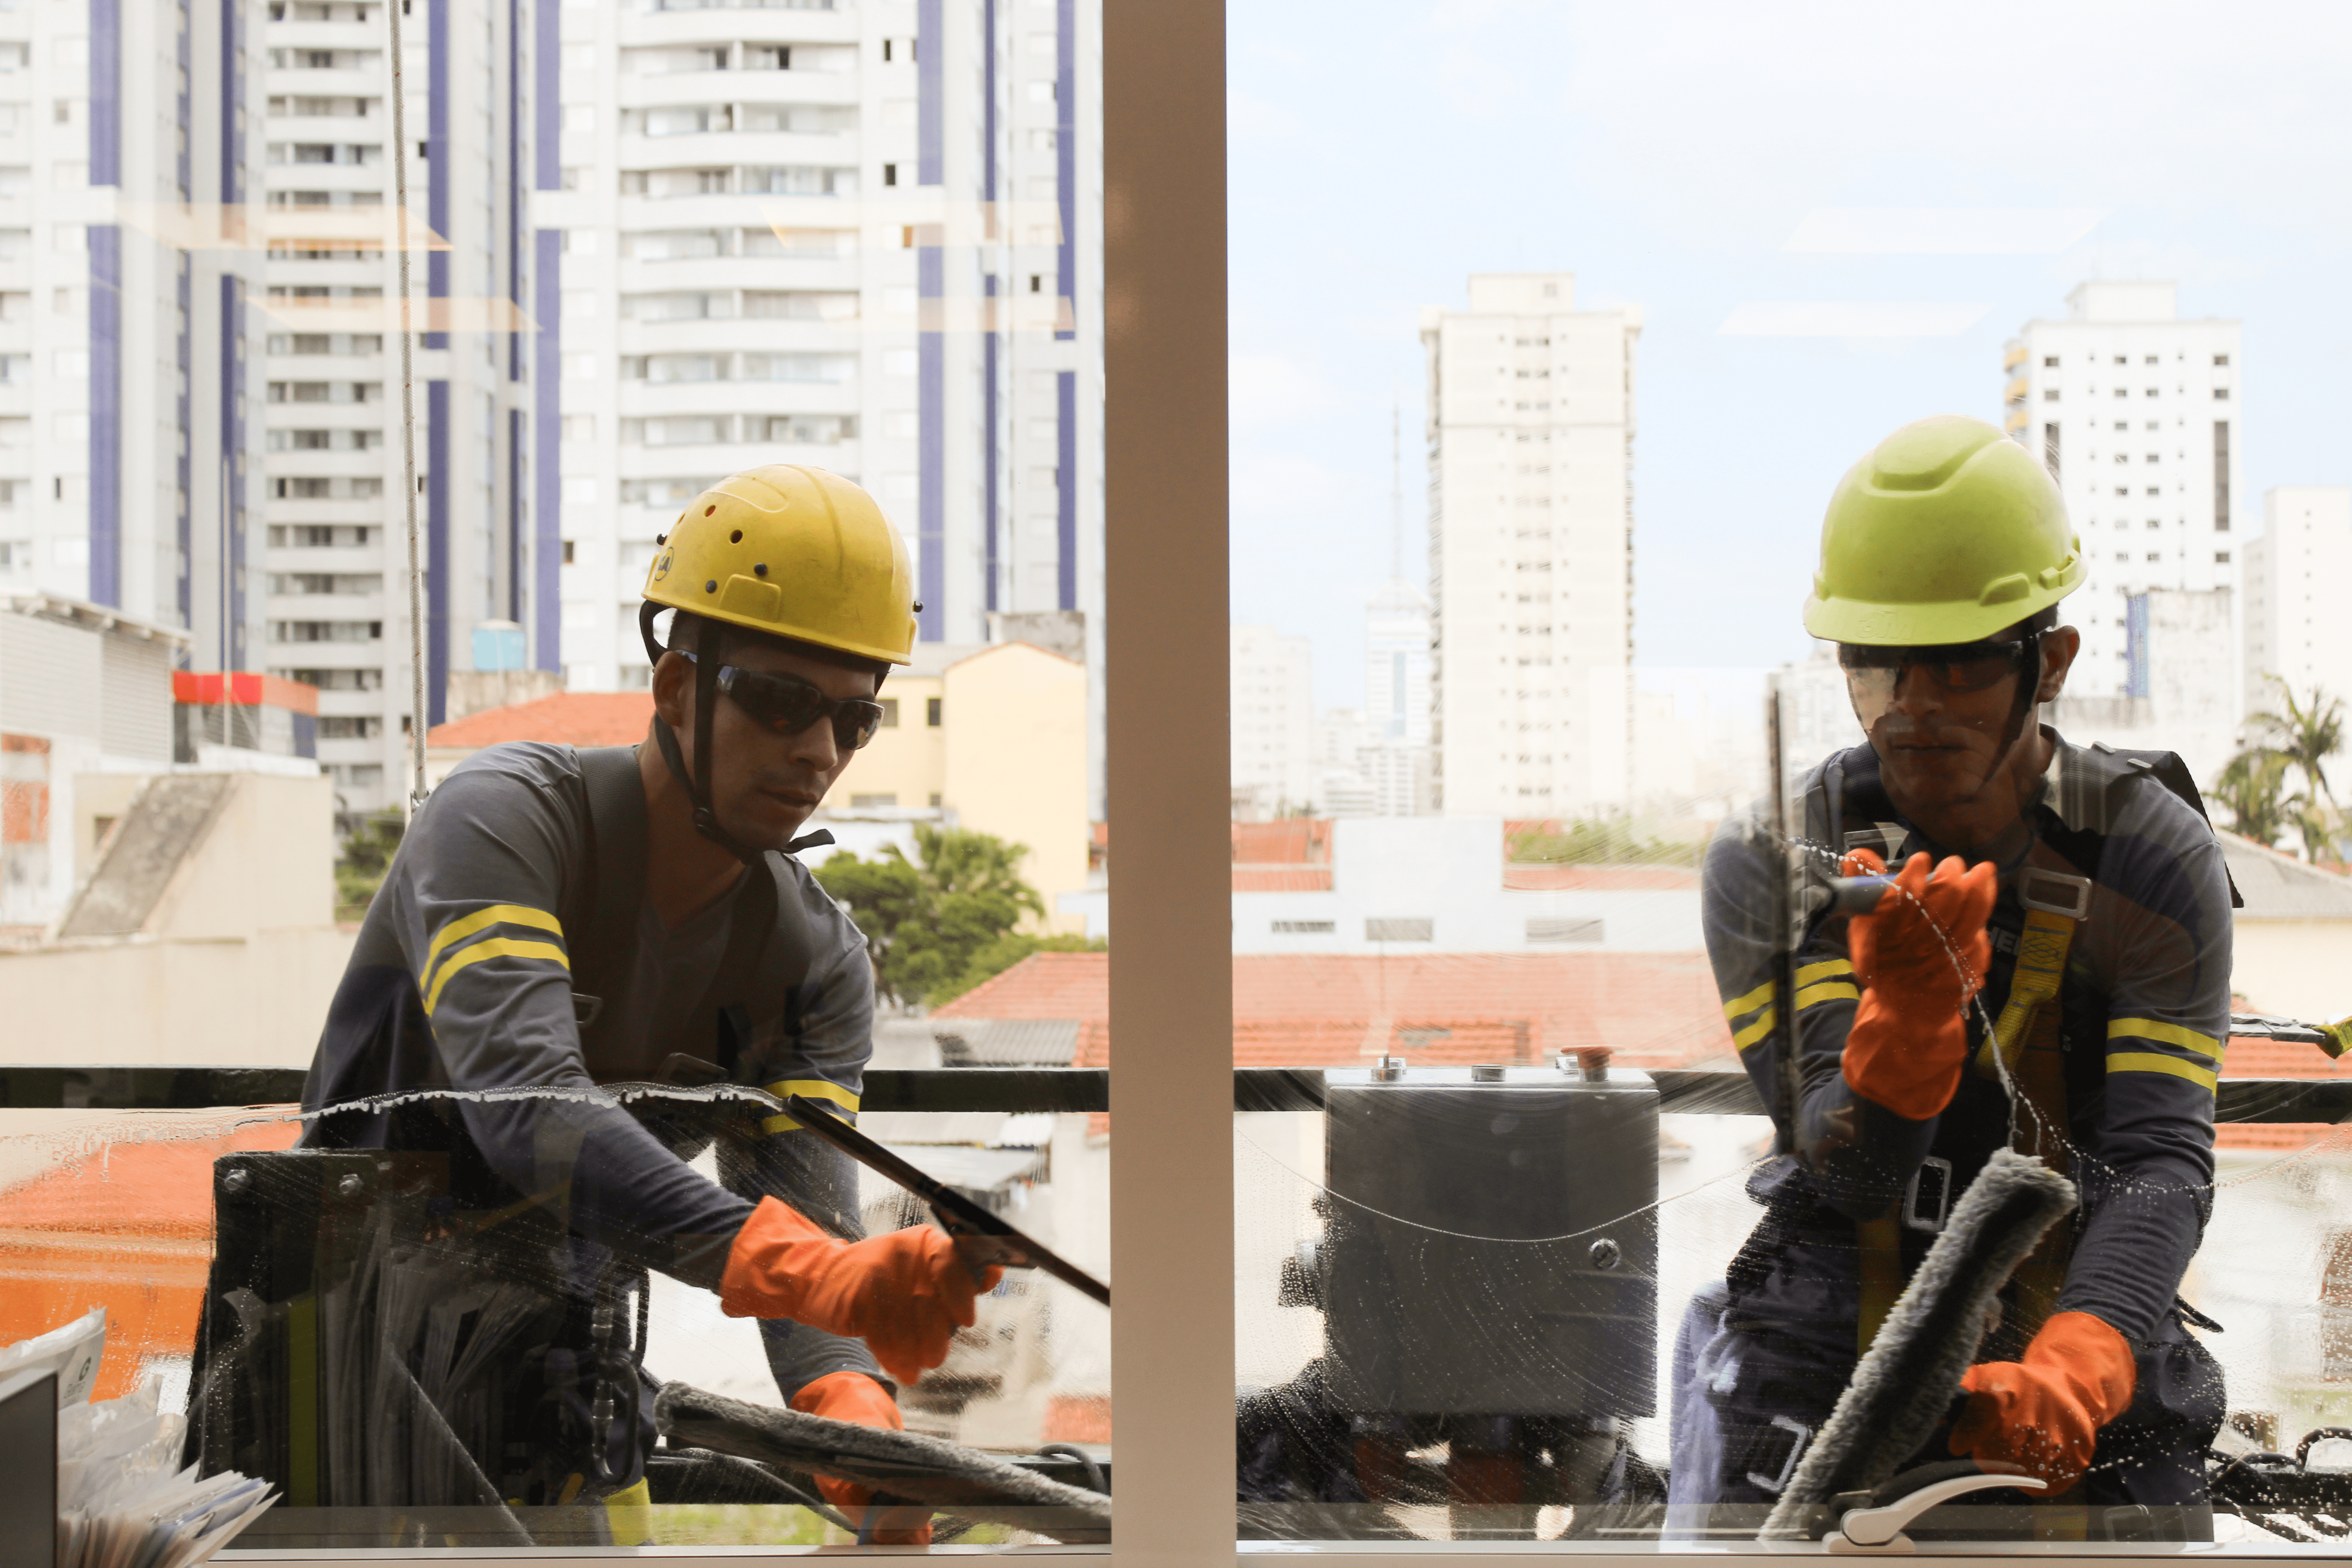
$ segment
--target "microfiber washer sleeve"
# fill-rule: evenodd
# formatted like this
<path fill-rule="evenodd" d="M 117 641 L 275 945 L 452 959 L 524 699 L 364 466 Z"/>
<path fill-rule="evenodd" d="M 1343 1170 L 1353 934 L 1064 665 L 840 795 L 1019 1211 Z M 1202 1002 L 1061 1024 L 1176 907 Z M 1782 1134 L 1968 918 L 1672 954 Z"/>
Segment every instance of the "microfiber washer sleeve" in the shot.
<path fill-rule="evenodd" d="M 1996 1295 L 2048 1229 L 2077 1206 L 2075 1184 L 2038 1160 L 2003 1148 L 1997 1151 L 1961 1197 L 1854 1372 L 1828 1420 L 1813 1439 L 1759 1535 L 1763 1540 L 1809 1540 L 1809 1511 L 1843 1493 L 1872 1490 L 1891 1478 L 1933 1433 L 1975 1359 L 1992 1318 Z"/>

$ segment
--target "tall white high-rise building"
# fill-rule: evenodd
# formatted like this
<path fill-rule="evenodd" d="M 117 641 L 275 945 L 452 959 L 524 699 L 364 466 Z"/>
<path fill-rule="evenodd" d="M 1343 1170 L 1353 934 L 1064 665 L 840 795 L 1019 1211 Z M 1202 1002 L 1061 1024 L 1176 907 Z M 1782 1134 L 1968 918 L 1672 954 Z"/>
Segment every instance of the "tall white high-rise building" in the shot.
<path fill-rule="evenodd" d="M 2315 689 L 2352 700 L 2352 617 L 2345 614 L 2344 596 L 2352 581 L 2352 489 L 2341 487 L 2281 487 L 2265 492 L 2264 532 L 2244 545 L 2243 599 L 2245 700 L 2248 710 L 2281 711 L 2275 686 L 2264 678 L 2274 674 L 2284 679 L 2299 701 L 2308 700 Z"/>
<path fill-rule="evenodd" d="M 1312 703 L 1311 640 L 1285 635 L 1267 627 L 1235 625 L 1230 627 L 1231 773 L 1234 816 L 1239 820 L 1262 820 L 1307 809 L 1315 793 L 1316 729 Z"/>
<path fill-rule="evenodd" d="M 263 619 L 251 521 L 261 484 L 259 255 L 224 216 L 258 189 L 257 4 L 184 5 L 168 0 L 55 0 L 0 11 L 0 592 L 40 592 L 91 602 L 192 633 L 191 661 L 204 668 L 255 667 Z"/>
<path fill-rule="evenodd" d="M 2173 283 L 2093 280 L 2069 294 L 2067 318 L 2031 321 L 2005 348 L 2005 428 L 2040 458 L 2057 479 L 2090 568 L 2087 584 L 2063 605 L 2063 616 L 2083 632 L 2084 645 L 2068 682 L 2068 696 L 2095 698 L 2132 696 L 2127 599 L 2152 589 L 2202 591 L 2238 587 L 2242 546 L 2234 507 L 2243 438 L 2237 321 L 2179 320 Z M 2223 637 L 2211 657 L 2233 663 L 2241 657 L 2234 637 Z"/>
<path fill-rule="evenodd" d="M 1374 740 L 1359 753 L 1357 767 L 1372 787 L 1375 816 L 1416 816 L 1430 813 L 1433 805 L 1434 762 L 1432 748 L 1431 618 L 1428 596 L 1400 574 L 1376 590 L 1367 605 L 1367 714 L 1373 721 Z"/>
<path fill-rule="evenodd" d="M 698 490 L 728 473 L 770 461 L 820 465 L 873 491 L 914 548 L 924 641 L 983 642 L 1004 616 L 1082 617 L 1089 667 L 1101 669 L 1100 35 L 1092 0 L 814 0 L 766 7 L 614 0 L 560 11 L 561 128 L 536 205 L 543 294 L 541 358 L 560 379 L 560 440 L 549 497 L 562 507 L 561 655 L 573 689 L 613 689 L 646 679 L 635 610 L 656 542 Z M 1102 681 L 1091 683 L 1098 738 Z"/>
<path fill-rule="evenodd" d="M 1632 536 L 1631 446 L 1634 429 L 1634 348 L 1642 321 L 1635 307 L 1577 311 L 1570 273 L 1473 275 L 1466 310 L 1425 309 L 1421 330 L 1427 363 L 1436 805 L 1448 815 L 1568 816 L 1624 805 L 1629 794 Z"/>
<path fill-rule="evenodd" d="M 268 0 L 263 81 L 248 134 L 265 145 L 268 260 L 266 571 L 268 669 L 320 688 L 319 754 L 350 815 L 383 808 L 403 798 L 412 700 L 400 389 L 397 225 L 390 100 L 389 17 L 382 0 Z M 403 13 L 410 247 L 418 520 L 424 548 L 427 726 L 444 719 L 450 675 L 515 658 L 497 622 L 540 628 L 524 659 L 551 668 L 558 656 L 544 615 L 558 546 L 536 489 L 535 391 L 546 370 L 532 341 L 533 249 L 526 234 L 535 142 L 543 135 L 544 42 L 558 0 L 472 7 L 433 0 Z"/>
<path fill-rule="evenodd" d="M 1367 604 L 1367 713 L 1377 726 L 1381 742 L 1391 745 L 1426 747 L 1431 736 L 1431 613 L 1428 596 L 1408 580 L 1399 575 L 1380 585 Z"/>

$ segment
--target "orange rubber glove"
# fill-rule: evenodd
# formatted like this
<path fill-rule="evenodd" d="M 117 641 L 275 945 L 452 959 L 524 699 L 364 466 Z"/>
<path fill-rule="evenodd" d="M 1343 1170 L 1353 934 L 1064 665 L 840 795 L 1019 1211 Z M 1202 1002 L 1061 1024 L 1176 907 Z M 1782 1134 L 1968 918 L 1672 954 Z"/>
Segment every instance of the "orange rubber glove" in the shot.
<path fill-rule="evenodd" d="M 892 1394 L 873 1378 L 861 1372 L 843 1371 L 819 1377 L 803 1387 L 788 1403 L 794 1411 L 884 1430 L 903 1430 L 903 1421 Z M 870 1489 L 849 1481 L 821 1476 L 814 1479 L 821 1494 L 858 1527 L 863 1543 L 929 1545 L 933 1538 L 929 1510 L 914 1507 L 887 1507 L 874 1511 L 875 1518 L 867 1520 Z"/>
<path fill-rule="evenodd" d="M 1910 1121 L 1924 1121 L 1941 1112 L 1957 1090 L 1967 1053 L 1967 1003 L 1982 985 L 1991 953 L 1986 924 L 1997 895 L 1997 871 L 1990 861 L 1968 869 L 1958 857 L 1948 858 L 1929 880 L 1929 856 L 1913 855 L 1874 911 L 1848 921 L 1849 957 L 1863 993 L 1843 1053 L 1843 1079 L 1855 1092 Z M 1876 875 L 1885 869 L 1877 856 L 1866 849 L 1851 853 L 1843 863 L 1848 875 Z"/>
<path fill-rule="evenodd" d="M 2136 1366 L 2130 1347 L 2118 1331 L 2095 1316 L 2076 1310 L 2054 1314 L 2033 1338 L 2021 1362 L 1979 1363 L 1962 1380 L 1969 1400 L 1948 1441 L 1953 1453 L 1982 1460 L 2015 1463 L 2050 1484 L 2051 1495 L 2069 1489 L 2083 1476 L 2095 1450 L 2097 1431 L 2129 1408 L 2136 1385 Z"/>
<path fill-rule="evenodd" d="M 914 1384 L 924 1371 L 943 1363 L 955 1329 L 976 1322 L 975 1298 L 1000 1279 L 1002 1269 L 992 1266 L 977 1278 L 944 1232 L 930 1226 L 912 1227 L 852 1243 L 834 1237 L 774 1197 L 763 1197 L 731 1247 L 720 1290 L 721 1308 L 730 1316 L 787 1318 L 840 1336 L 863 1339 L 885 1371 L 900 1384 Z"/>

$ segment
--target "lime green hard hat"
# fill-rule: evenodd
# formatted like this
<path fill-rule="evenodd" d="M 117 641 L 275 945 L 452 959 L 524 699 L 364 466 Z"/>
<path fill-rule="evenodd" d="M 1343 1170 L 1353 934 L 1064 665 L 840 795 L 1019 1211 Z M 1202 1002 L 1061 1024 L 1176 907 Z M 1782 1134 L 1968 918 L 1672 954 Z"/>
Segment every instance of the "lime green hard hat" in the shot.
<path fill-rule="evenodd" d="M 1912 422 L 1891 434 L 1847 472 L 1830 501 L 1822 525 L 1820 565 L 1803 611 L 1806 631 L 1827 641 L 1872 646 L 1926 646 L 1975 642 L 2051 606 L 2083 584 L 2087 568 L 2055 483 L 2038 461 L 1990 423 L 1965 416 L 1940 416 Z"/>

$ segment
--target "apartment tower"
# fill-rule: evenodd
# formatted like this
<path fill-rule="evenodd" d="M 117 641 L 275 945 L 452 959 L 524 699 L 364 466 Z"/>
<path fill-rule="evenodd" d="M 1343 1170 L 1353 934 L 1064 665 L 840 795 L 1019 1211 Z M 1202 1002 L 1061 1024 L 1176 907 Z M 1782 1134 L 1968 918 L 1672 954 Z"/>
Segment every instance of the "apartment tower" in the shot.
<path fill-rule="evenodd" d="M 1435 803 L 1444 814 L 1526 817 L 1570 816 L 1624 805 L 1629 796 L 1632 533 L 1631 447 L 1634 426 L 1634 347 L 1642 321 L 1635 307 L 1578 311 L 1570 273 L 1473 275 L 1465 310 L 1425 309 L 1420 331 L 1426 351 Z"/>
<path fill-rule="evenodd" d="M 258 145 L 245 130 L 254 111 L 256 5 L 197 5 L 169 0 L 55 0 L 0 11 L 0 593 L 43 593 L 95 604 L 193 634 L 189 659 L 201 668 L 250 668 L 262 636 L 251 524 L 263 474 L 255 367 L 261 358 L 260 258 L 225 218 L 259 185 Z"/>
<path fill-rule="evenodd" d="M 2179 320 L 2173 283 L 2096 281 L 2083 282 L 2068 297 L 2065 319 L 2031 321 L 2005 348 L 2005 429 L 2042 460 L 2058 482 L 2090 568 L 2088 582 L 2063 608 L 2084 640 L 2066 689 L 2071 698 L 2134 696 L 2129 600 L 2152 589 L 2213 591 L 2238 587 L 2242 545 L 2236 524 L 2240 455 L 2243 448 L 2239 322 Z M 2235 636 L 2222 633 L 2210 656 L 2233 665 L 2241 657 Z"/>
<path fill-rule="evenodd" d="M 560 11 L 561 134 L 535 209 L 549 310 L 541 347 L 560 375 L 561 647 L 572 688 L 609 690 L 646 680 L 635 610 L 655 543 L 694 493 L 729 472 L 772 461 L 824 466 L 868 488 L 913 547 L 925 642 L 966 645 L 1024 633 L 1084 650 L 1100 671 L 1101 541 L 1099 47 L 1096 6 L 1077 0 L 803 0 L 787 7 L 629 1 Z M 1101 680 L 1090 695 L 1099 736 Z"/>

